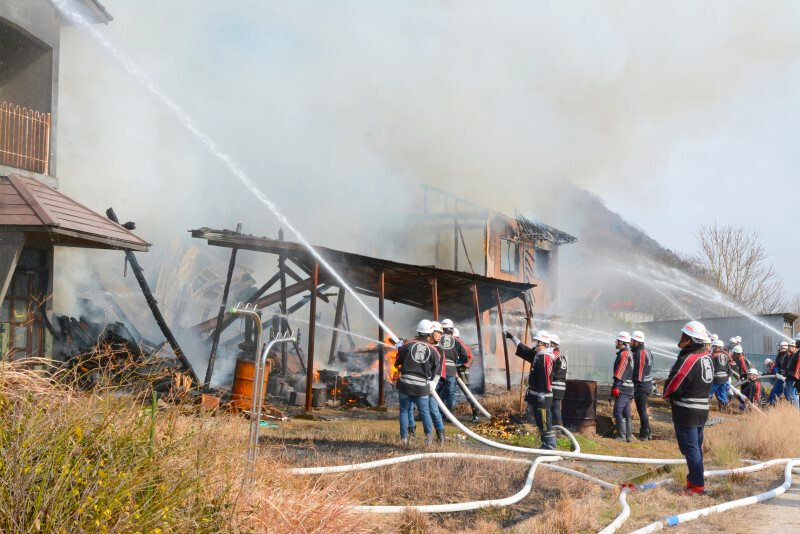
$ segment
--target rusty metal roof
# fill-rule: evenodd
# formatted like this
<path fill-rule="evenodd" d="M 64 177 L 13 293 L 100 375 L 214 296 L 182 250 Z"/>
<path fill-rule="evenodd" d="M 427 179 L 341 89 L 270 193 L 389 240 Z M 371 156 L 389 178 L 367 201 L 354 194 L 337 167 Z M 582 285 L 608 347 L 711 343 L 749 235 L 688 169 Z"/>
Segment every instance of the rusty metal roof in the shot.
<path fill-rule="evenodd" d="M 536 284 L 511 282 L 469 273 L 408 264 L 321 247 L 313 247 L 359 294 L 378 297 L 379 272 L 384 271 L 386 300 L 430 311 L 433 307 L 432 280 L 436 277 L 440 316 L 459 320 L 474 317 L 473 286 L 477 287 L 480 312 L 496 307 L 498 294 L 502 303 L 520 297 Z M 190 230 L 193 237 L 207 240 L 209 245 L 243 249 L 276 254 L 282 253 L 307 274 L 311 272 L 316 259 L 303 244 L 249 235 L 243 235 L 227 230 L 200 229 Z M 320 265 L 319 284 L 339 285 L 334 277 Z"/>
<path fill-rule="evenodd" d="M 89 248 L 124 249 L 147 251 L 150 245 L 127 229 L 71 199 L 58 191 L 31 178 L 12 174 L 5 177 L 0 177 L 0 231 L 21 231 L 41 237 L 59 246 L 73 246 Z"/>

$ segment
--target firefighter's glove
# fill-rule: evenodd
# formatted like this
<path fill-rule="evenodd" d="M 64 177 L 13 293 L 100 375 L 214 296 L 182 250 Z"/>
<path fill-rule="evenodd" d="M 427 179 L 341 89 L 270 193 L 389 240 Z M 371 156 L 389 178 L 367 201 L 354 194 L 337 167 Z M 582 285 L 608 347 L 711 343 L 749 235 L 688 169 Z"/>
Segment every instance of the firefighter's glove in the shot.
<path fill-rule="evenodd" d="M 786 378 L 787 377 L 785 377 L 779 373 L 776 373 L 776 378 L 783 382 L 785 382 Z"/>
<path fill-rule="evenodd" d="M 513 334 L 507 330 L 504 330 L 504 334 L 505 338 L 509 339 L 513 339 Z"/>
<path fill-rule="evenodd" d="M 613 387 L 612 390 L 612 396 L 616 398 L 617 397 L 619 397 L 620 393 L 620 391 L 618 387 Z"/>

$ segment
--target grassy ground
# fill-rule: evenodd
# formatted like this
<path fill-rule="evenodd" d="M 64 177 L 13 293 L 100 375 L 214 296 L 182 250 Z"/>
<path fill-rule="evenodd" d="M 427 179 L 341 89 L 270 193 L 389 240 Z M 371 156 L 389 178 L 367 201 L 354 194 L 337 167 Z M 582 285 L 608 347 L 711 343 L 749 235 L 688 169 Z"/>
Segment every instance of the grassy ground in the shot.
<path fill-rule="evenodd" d="M 446 444 L 425 448 L 420 437 L 407 449 L 400 446 L 395 409 L 388 412 L 321 410 L 324 420 L 289 419 L 275 428 L 262 429 L 261 453 L 251 490 L 241 491 L 248 422 L 234 415 L 201 413 L 182 406 L 152 406 L 150 400 L 106 392 L 99 394 L 78 393 L 13 366 L 2 365 L 0 372 L 0 532 L 344 532 L 358 533 L 473 532 L 595 532 L 618 515 L 617 494 L 580 480 L 542 469 L 537 472 L 533 492 L 515 506 L 455 514 L 374 516 L 354 513 L 347 504 L 418 504 L 455 502 L 505 497 L 520 490 L 527 474 L 526 465 L 470 460 L 423 461 L 345 474 L 317 476 L 289 476 L 287 467 L 342 464 L 383 458 L 425 450 L 505 455 L 466 438 L 448 424 Z M 740 457 L 759 459 L 800 454 L 800 411 L 780 407 L 762 415 L 730 416 L 731 421 L 707 429 L 706 451 L 709 466 L 733 466 Z M 707 498 L 676 497 L 674 488 L 630 494 L 632 515 L 625 529 L 641 526 L 666 515 L 748 495 L 779 485 L 783 476 L 778 468 L 748 477 L 711 480 Z M 584 452 L 657 457 L 680 456 L 672 439 L 627 443 L 589 435 L 577 437 Z M 600 463 L 562 462 L 614 483 L 672 476 L 682 485 L 686 470 L 660 472 L 654 467 Z M 510 423 L 477 425 L 476 429 L 494 439 L 525 446 L 538 446 L 539 440 L 531 426 Z M 486 399 L 487 408 L 509 422 L 518 406 L 517 393 Z M 741 514 L 732 513 L 711 518 L 693 528 L 714 531 L 739 528 Z M 666 406 L 655 402 L 654 416 L 668 433 Z"/>

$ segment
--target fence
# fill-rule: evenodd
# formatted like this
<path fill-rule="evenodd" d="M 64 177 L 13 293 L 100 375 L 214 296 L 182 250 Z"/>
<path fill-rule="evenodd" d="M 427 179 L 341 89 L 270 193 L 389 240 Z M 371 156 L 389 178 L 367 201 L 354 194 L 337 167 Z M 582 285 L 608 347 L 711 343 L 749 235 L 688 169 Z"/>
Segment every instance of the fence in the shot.
<path fill-rule="evenodd" d="M 0 105 L 0 165 L 6 165 L 23 169 L 46 175 L 49 174 L 50 133 L 51 118 L 49 113 L 42 113 L 5 102 Z"/>

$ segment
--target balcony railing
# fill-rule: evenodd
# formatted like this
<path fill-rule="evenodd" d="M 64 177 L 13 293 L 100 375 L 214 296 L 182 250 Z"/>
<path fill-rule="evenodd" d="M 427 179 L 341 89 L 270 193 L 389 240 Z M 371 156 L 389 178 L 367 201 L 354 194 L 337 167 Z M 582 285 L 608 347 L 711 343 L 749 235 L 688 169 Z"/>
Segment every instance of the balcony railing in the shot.
<path fill-rule="evenodd" d="M 50 135 L 51 118 L 49 113 L 42 113 L 5 102 L 0 105 L 0 164 L 27 170 L 46 175 L 49 173 Z"/>

